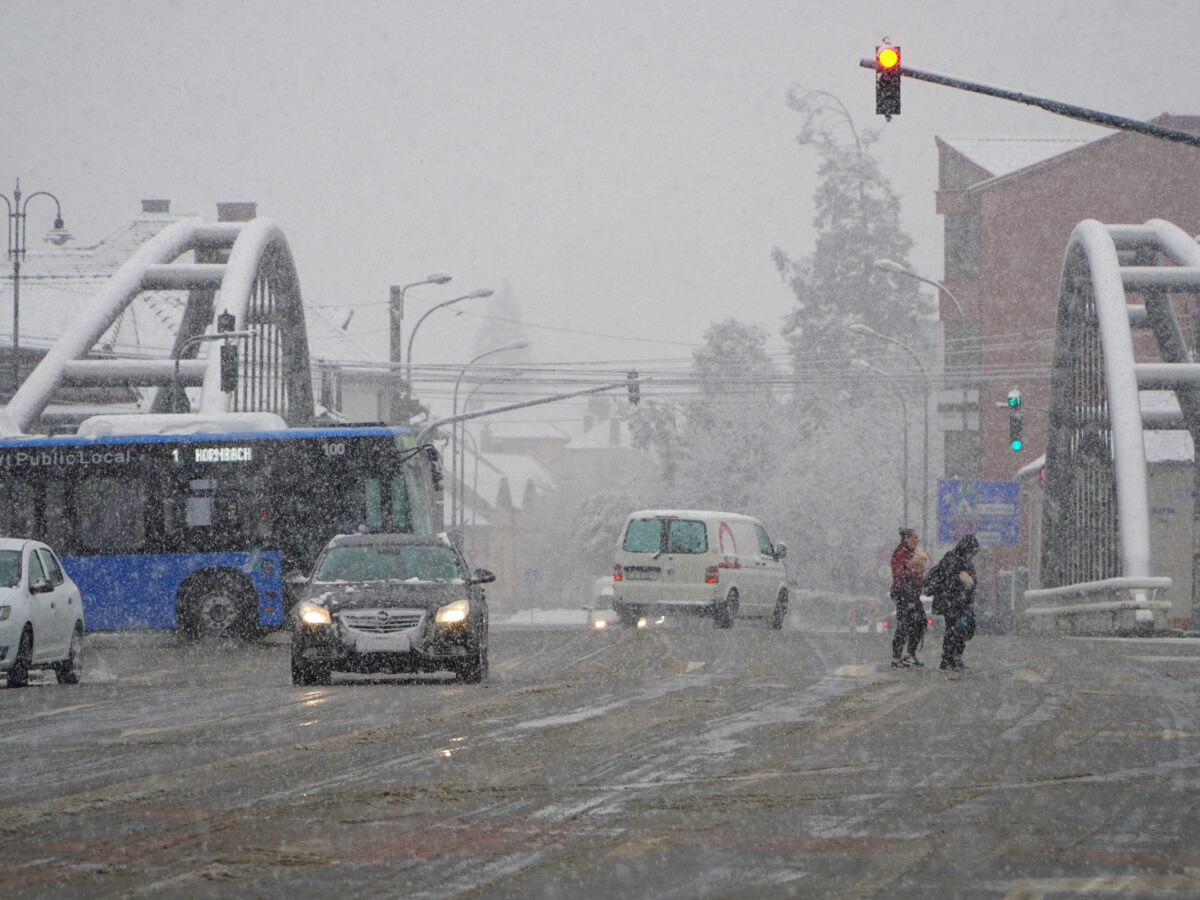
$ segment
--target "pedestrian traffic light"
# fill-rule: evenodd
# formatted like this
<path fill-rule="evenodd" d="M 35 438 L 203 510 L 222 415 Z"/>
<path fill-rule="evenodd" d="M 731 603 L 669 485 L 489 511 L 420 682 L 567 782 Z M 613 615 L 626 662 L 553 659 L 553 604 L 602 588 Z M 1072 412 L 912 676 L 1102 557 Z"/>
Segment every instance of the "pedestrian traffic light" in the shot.
<path fill-rule="evenodd" d="M 877 45 L 875 53 L 876 87 L 876 112 L 890 121 L 892 116 L 900 114 L 901 108 L 900 82 L 901 78 L 901 59 L 899 46 L 887 43 L 885 38 L 885 43 Z"/>
<path fill-rule="evenodd" d="M 1023 419 L 1021 414 L 1013 412 L 1010 416 L 1009 430 L 1010 432 L 1010 446 L 1013 451 L 1019 451 L 1023 449 Z"/>
<path fill-rule="evenodd" d="M 238 379 L 238 368 L 237 345 L 228 341 L 220 347 L 220 390 L 225 393 L 231 393 L 236 390 Z"/>
<path fill-rule="evenodd" d="M 633 405 L 637 405 L 640 401 L 640 389 L 639 376 L 638 371 L 634 370 L 627 373 L 628 402 Z"/>

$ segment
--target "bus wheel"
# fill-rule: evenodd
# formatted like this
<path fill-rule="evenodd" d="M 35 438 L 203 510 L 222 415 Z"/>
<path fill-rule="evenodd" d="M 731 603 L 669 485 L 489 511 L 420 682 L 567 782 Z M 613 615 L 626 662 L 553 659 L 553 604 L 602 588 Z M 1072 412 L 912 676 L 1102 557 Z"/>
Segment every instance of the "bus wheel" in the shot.
<path fill-rule="evenodd" d="M 185 590 L 184 617 L 185 630 L 190 638 L 197 639 L 211 637 L 252 637 L 256 630 L 252 617 L 254 609 L 253 591 L 232 577 L 227 576 L 206 579 Z"/>

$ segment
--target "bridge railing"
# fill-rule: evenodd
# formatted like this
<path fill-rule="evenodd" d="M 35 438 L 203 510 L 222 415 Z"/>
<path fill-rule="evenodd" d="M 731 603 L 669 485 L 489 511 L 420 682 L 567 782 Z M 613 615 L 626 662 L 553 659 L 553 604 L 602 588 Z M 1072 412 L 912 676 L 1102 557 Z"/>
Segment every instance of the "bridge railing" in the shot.
<path fill-rule="evenodd" d="M 1173 584 L 1170 577 L 1115 577 L 1106 579 L 1057 587 L 1028 590 L 1023 593 L 1025 604 L 1023 619 L 1034 633 L 1067 633 L 1078 634 L 1117 633 L 1140 633 L 1166 630 L 1170 602 L 1156 599 L 1157 592 L 1169 589 Z"/>

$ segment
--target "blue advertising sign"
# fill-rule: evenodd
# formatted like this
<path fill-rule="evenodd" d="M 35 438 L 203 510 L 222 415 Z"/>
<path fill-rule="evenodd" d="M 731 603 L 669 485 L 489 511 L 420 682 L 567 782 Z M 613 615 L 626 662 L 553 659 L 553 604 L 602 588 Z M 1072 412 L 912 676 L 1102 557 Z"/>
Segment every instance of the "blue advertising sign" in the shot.
<path fill-rule="evenodd" d="M 939 479 L 937 511 L 938 539 L 939 543 L 954 543 L 967 533 L 974 533 L 982 545 L 995 544 L 1019 544 L 1020 533 L 1019 483 L 1014 481 L 984 481 L 949 479 Z"/>

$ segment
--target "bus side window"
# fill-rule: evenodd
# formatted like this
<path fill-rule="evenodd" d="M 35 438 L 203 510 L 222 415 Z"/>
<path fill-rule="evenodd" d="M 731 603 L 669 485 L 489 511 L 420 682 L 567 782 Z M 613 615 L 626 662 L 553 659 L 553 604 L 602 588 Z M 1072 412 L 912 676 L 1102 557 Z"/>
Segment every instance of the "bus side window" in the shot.
<path fill-rule="evenodd" d="M 146 543 L 145 516 L 146 493 L 143 484 L 135 479 L 121 479 L 113 477 L 90 477 L 79 482 L 76 492 L 76 513 L 78 517 L 78 545 L 85 550 L 116 552 L 128 552 L 142 549 Z"/>
<path fill-rule="evenodd" d="M 11 535 L 15 533 L 10 526 L 13 499 L 12 490 L 15 483 L 11 481 L 4 481 L 0 483 L 0 535 Z"/>
<path fill-rule="evenodd" d="M 404 473 L 393 475 L 391 483 L 390 510 L 391 528 L 393 532 L 413 532 L 409 502 L 409 495 Z"/>
<path fill-rule="evenodd" d="M 37 521 L 38 493 L 36 485 L 27 481 L 18 481 L 13 483 L 10 528 L 7 536 L 29 538 L 37 538 Z"/>
<path fill-rule="evenodd" d="M 364 498 L 363 521 L 371 532 L 378 532 L 382 530 L 383 521 L 382 508 L 382 491 L 380 479 L 368 479 L 363 482 Z"/>
<path fill-rule="evenodd" d="M 54 547 L 71 547 L 71 506 L 68 495 L 68 484 L 64 481 L 53 481 L 46 484 L 44 510 L 45 530 L 43 540 Z"/>
<path fill-rule="evenodd" d="M 431 533 L 433 529 L 432 511 L 429 507 L 429 497 L 422 487 L 422 480 L 415 467 L 410 466 L 405 469 L 404 477 L 408 496 L 408 528 L 406 529 L 414 533 Z"/>

